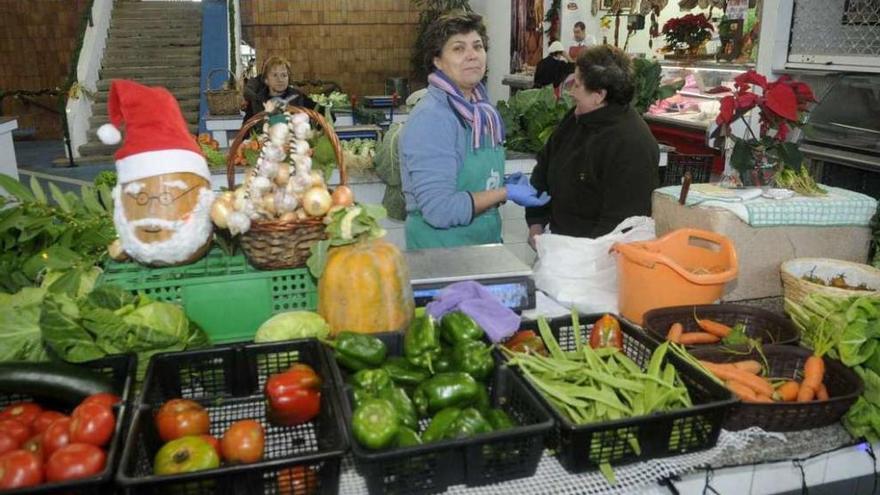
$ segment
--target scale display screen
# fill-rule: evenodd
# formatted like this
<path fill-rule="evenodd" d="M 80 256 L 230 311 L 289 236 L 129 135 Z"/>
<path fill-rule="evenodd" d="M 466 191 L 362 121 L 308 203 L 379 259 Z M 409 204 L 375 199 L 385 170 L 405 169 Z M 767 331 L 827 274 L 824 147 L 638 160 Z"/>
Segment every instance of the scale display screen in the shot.
<path fill-rule="evenodd" d="M 505 306 L 515 311 L 520 311 L 535 308 L 535 290 L 533 281 L 529 279 L 519 278 L 514 280 L 508 279 L 500 279 L 496 281 L 477 281 L 484 285 L 488 291 L 498 298 Z M 413 290 L 416 306 L 424 306 L 434 298 L 447 284 L 437 284 L 429 286 L 414 286 Z"/>

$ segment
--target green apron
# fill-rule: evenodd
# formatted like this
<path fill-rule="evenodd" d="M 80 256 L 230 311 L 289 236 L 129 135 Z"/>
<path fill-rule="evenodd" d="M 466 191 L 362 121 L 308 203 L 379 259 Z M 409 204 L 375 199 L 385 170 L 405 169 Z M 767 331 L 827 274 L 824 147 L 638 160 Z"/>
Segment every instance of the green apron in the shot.
<path fill-rule="evenodd" d="M 419 211 L 408 213 L 405 224 L 406 244 L 408 249 L 421 249 L 485 244 L 501 242 L 501 220 L 498 208 L 493 207 L 474 217 L 470 224 L 441 229 L 434 228 L 425 221 Z M 487 145 L 475 151 L 471 146 L 471 133 L 468 129 L 466 146 L 469 151 L 458 174 L 456 191 L 478 192 L 502 187 L 504 178 L 505 154 L 503 146 L 492 147 Z"/>

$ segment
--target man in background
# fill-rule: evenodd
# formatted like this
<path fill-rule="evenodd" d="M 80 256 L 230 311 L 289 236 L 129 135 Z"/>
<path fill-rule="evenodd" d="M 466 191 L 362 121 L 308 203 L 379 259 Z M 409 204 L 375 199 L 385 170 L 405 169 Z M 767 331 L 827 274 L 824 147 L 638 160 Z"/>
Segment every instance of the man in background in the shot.
<path fill-rule="evenodd" d="M 569 61 L 574 62 L 582 51 L 589 46 L 592 46 L 597 44 L 595 37 L 586 33 L 585 29 L 586 27 L 584 22 L 579 21 L 574 24 L 573 31 L 574 44 L 569 48 L 568 53 Z"/>

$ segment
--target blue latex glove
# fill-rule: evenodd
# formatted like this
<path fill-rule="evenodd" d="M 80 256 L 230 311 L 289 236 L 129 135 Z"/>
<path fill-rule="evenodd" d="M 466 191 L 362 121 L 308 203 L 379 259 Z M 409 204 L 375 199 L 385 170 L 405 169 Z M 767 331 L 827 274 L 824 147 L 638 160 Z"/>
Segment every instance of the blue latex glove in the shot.
<path fill-rule="evenodd" d="M 506 185 L 507 195 L 507 199 L 512 201 L 521 206 L 526 207 L 533 207 L 542 206 L 549 202 L 551 198 L 545 191 L 539 196 L 536 189 L 527 182 L 525 184 L 511 183 Z"/>
<path fill-rule="evenodd" d="M 505 177 L 504 185 L 512 184 L 516 184 L 523 185 L 529 183 L 529 178 L 521 172 L 517 172 L 512 174 Z"/>
<path fill-rule="evenodd" d="M 426 310 L 433 318 L 438 319 L 449 312 L 457 310 L 461 311 L 469 316 L 484 329 L 488 338 L 493 342 L 497 343 L 512 335 L 520 328 L 520 317 L 510 309 L 505 306 L 487 289 L 479 283 L 472 281 L 465 281 L 451 284 L 440 291 L 433 301 L 426 306 Z"/>

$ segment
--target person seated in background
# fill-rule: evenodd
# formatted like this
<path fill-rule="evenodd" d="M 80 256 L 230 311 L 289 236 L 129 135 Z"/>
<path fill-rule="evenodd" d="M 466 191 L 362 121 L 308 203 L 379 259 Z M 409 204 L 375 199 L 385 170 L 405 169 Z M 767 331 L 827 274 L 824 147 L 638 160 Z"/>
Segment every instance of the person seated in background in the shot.
<path fill-rule="evenodd" d="M 651 216 L 651 192 L 659 186 L 658 170 L 659 147 L 646 123 L 631 104 L 635 89 L 633 64 L 629 56 L 619 48 L 602 45 L 587 48 L 578 58 L 570 94 L 576 106 L 567 113 L 536 158 L 537 162 L 531 176 L 531 183 L 537 191 L 548 193 L 552 199 L 544 206 L 526 207 L 526 220 L 529 227 L 529 243 L 535 248 L 535 236 L 544 232 L 546 225 L 555 234 L 577 237 L 597 238 L 610 232 L 622 221 L 630 216 Z"/>
<path fill-rule="evenodd" d="M 597 44 L 595 37 L 586 33 L 586 27 L 584 22 L 579 21 L 574 24 L 573 31 L 574 44 L 569 48 L 568 55 L 569 62 L 575 62 L 580 53 L 589 46 L 593 46 Z"/>
<path fill-rule="evenodd" d="M 252 79 L 245 85 L 243 95 L 247 104 L 244 119 L 246 123 L 250 118 L 264 110 L 264 103 L 273 98 L 280 98 L 286 100 L 291 105 L 312 109 L 316 108 L 316 103 L 304 93 L 290 84 L 291 67 L 288 61 L 282 57 L 272 56 L 265 61 L 259 76 Z"/>
<path fill-rule="evenodd" d="M 548 56 L 541 60 L 537 65 L 534 77 L 534 87 L 539 88 L 548 85 L 552 85 L 556 89 L 574 70 L 574 64 L 566 61 L 564 54 L 564 49 L 562 43 L 558 41 L 553 41 L 548 48 L 549 52 Z"/>

